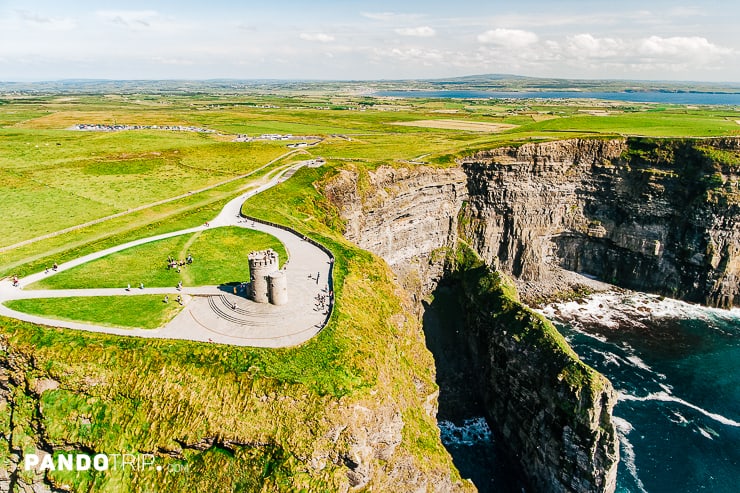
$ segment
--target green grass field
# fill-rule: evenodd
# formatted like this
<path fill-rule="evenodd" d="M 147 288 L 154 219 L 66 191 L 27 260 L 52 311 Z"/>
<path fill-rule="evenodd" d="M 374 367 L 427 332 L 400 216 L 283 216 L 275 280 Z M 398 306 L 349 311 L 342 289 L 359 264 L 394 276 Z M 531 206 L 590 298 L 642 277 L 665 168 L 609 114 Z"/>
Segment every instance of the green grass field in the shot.
<path fill-rule="evenodd" d="M 183 307 L 171 300 L 168 304 L 163 302 L 163 297 L 158 295 L 138 295 L 132 296 L 85 297 L 52 298 L 30 299 L 8 301 L 4 304 L 14 310 L 36 315 L 62 320 L 69 320 L 113 327 L 153 329 L 163 326 L 178 314 Z"/>
<path fill-rule="evenodd" d="M 243 282 L 249 280 L 249 271 L 246 256 L 250 251 L 271 248 L 279 253 L 281 264 L 285 262 L 287 254 L 283 245 L 276 238 L 264 233 L 236 227 L 223 227 L 192 234 L 179 236 L 138 246 L 101 258 L 49 277 L 33 284 L 29 289 L 56 289 L 124 287 L 129 284 L 135 287 L 142 283 L 147 287 L 173 287 L 180 281 L 186 286 L 217 285 L 232 282 Z M 189 253 L 194 257 L 193 263 L 182 267 L 180 274 L 174 269 L 167 269 L 167 257 L 184 260 Z"/>

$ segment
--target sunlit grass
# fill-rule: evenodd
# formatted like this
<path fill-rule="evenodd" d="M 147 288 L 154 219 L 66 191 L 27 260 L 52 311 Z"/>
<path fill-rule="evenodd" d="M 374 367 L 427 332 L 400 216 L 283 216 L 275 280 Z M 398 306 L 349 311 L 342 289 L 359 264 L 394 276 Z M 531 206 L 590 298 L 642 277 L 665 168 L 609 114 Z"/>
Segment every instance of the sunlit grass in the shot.
<path fill-rule="evenodd" d="M 162 296 L 156 295 L 137 295 L 133 296 L 79 297 L 28 299 L 7 301 L 5 305 L 14 310 L 59 320 L 66 320 L 115 327 L 153 329 L 164 325 L 178 314 L 183 307 L 173 301 L 165 303 Z"/>
<path fill-rule="evenodd" d="M 185 286 L 216 285 L 232 282 L 243 282 L 249 279 L 247 255 L 250 251 L 271 248 L 278 252 L 282 263 L 286 260 L 286 249 L 277 239 L 265 233 L 236 227 L 224 227 L 206 230 L 198 233 L 179 236 L 142 245 L 118 252 L 46 278 L 32 285 L 30 289 L 95 288 L 137 286 L 141 283 L 148 287 L 173 287 L 181 280 Z M 184 261 L 188 255 L 193 255 L 194 263 L 180 267 L 180 271 L 166 268 L 168 257 Z"/>

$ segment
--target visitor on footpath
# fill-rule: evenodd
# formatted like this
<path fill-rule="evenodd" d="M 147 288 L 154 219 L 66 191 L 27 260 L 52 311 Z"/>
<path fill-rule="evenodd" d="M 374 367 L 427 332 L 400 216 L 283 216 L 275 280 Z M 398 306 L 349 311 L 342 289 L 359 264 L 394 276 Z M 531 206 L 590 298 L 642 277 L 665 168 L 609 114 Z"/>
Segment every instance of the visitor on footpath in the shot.
<path fill-rule="evenodd" d="M 145 283 L 141 282 L 139 288 L 143 290 L 144 288 L 144 284 Z"/>

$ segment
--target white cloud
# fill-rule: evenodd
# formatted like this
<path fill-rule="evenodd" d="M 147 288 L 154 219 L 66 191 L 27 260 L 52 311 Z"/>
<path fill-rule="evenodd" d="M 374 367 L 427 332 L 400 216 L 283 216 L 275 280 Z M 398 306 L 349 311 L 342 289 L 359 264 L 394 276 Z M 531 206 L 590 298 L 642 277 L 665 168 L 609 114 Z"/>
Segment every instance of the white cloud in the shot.
<path fill-rule="evenodd" d="M 300 38 L 307 41 L 327 43 L 327 42 L 331 42 L 335 40 L 334 36 L 324 33 L 304 33 L 306 32 L 300 34 Z"/>
<path fill-rule="evenodd" d="M 579 59 L 586 58 L 606 58 L 620 56 L 625 52 L 625 44 L 621 39 L 607 38 L 597 38 L 590 34 L 586 33 L 584 34 L 578 34 L 567 38 L 567 48 L 570 55 Z"/>
<path fill-rule="evenodd" d="M 441 62 L 444 58 L 443 53 L 437 50 L 425 50 L 417 48 L 392 48 L 387 54 L 393 58 L 406 62 L 413 61 L 424 63 L 434 63 Z"/>
<path fill-rule="evenodd" d="M 436 31 L 432 27 L 426 26 L 415 27 L 402 28 L 394 29 L 396 33 L 403 36 L 418 37 L 432 37 L 436 35 Z"/>
<path fill-rule="evenodd" d="M 48 30 L 58 30 L 63 31 L 75 29 L 77 25 L 73 19 L 69 18 L 60 18 L 43 16 L 39 14 L 25 10 L 16 10 L 15 12 L 26 25 Z"/>
<path fill-rule="evenodd" d="M 638 47 L 638 53 L 646 56 L 665 57 L 688 57 L 692 58 L 711 57 L 713 58 L 720 55 L 727 55 L 732 53 L 731 49 L 725 48 L 709 42 L 706 38 L 700 37 L 674 37 L 664 38 L 657 36 L 652 36 L 640 41 Z"/>
<path fill-rule="evenodd" d="M 488 44 L 493 44 L 510 48 L 519 48 L 528 46 L 537 42 L 539 38 L 535 33 L 528 31 L 513 29 L 498 28 L 486 31 L 477 36 L 477 40 L 481 43 Z"/>
<path fill-rule="evenodd" d="M 150 10 L 135 11 L 131 10 L 119 10 L 115 11 L 100 11 L 96 12 L 97 16 L 110 23 L 120 25 L 132 29 L 144 29 L 152 27 L 159 15 L 156 11 Z"/>
<path fill-rule="evenodd" d="M 193 60 L 180 58 L 152 57 L 151 60 L 157 63 L 168 65 L 175 65 L 188 66 L 196 64 Z"/>

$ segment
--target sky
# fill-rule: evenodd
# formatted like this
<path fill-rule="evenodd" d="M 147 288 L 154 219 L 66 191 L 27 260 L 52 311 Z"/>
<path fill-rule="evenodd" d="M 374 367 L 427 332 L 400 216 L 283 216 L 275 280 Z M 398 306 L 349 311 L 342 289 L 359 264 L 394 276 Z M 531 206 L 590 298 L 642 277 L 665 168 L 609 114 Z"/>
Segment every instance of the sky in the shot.
<path fill-rule="evenodd" d="M 180 0 L 176 1 L 0 0 L 0 81 L 28 81 L 78 78 L 101 79 L 288 79 L 361 80 L 439 78 L 479 74 L 512 74 L 536 77 L 740 82 L 740 36 L 735 35 L 740 17 L 740 3 L 736 0 L 635 0 L 399 1 L 286 1 Z"/>

